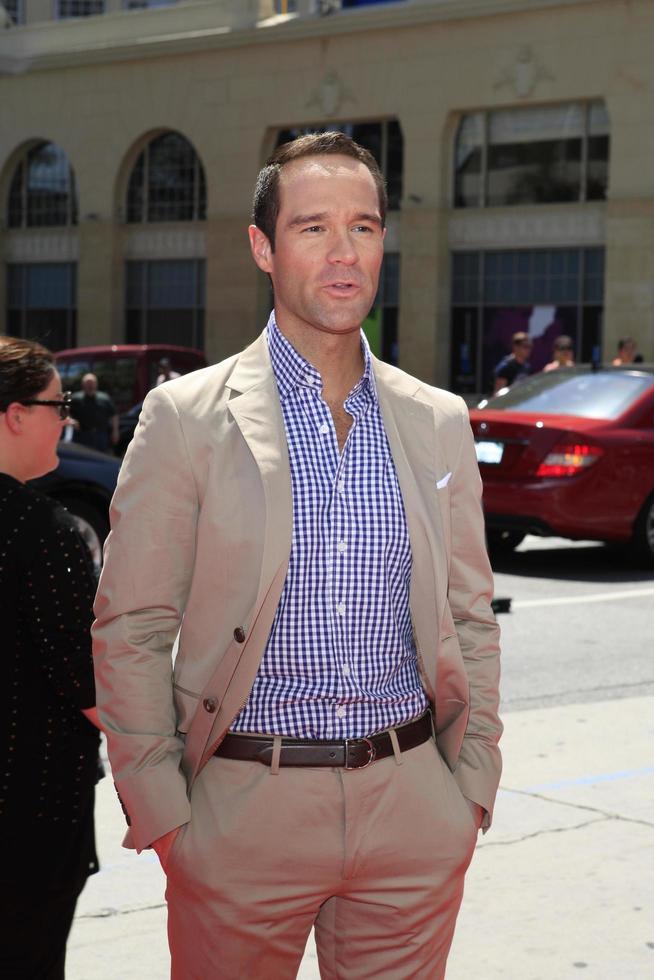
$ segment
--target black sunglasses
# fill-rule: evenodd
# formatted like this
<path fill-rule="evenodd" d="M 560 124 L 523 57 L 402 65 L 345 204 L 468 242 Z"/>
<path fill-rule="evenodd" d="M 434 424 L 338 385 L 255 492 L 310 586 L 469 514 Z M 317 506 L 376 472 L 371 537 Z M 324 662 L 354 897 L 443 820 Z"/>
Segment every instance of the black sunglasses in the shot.
<path fill-rule="evenodd" d="M 59 410 L 60 419 L 64 421 L 69 419 L 72 401 L 72 392 L 68 391 L 62 393 L 62 398 L 57 400 L 47 400 L 33 399 L 23 400 L 19 403 L 26 406 L 37 405 L 54 407 Z"/>

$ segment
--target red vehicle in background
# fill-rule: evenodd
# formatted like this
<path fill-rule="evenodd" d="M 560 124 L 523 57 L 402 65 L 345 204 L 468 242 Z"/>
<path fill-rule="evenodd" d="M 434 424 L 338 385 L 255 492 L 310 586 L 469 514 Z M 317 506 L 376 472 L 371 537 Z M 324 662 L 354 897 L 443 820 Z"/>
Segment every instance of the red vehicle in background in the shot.
<path fill-rule="evenodd" d="M 482 402 L 470 414 L 484 490 L 483 497 L 489 549 L 508 550 L 516 547 L 527 533 L 630 544 L 638 555 L 654 563 L 654 372 L 630 366 L 593 371 L 590 367 L 558 370 L 534 375 Z"/>
<path fill-rule="evenodd" d="M 134 432 L 143 399 L 149 390 L 155 386 L 160 371 L 159 364 L 163 357 L 169 361 L 171 370 L 180 375 L 206 366 L 207 362 L 204 354 L 201 350 L 180 346 L 161 344 L 146 344 L 142 345 L 114 345 L 82 347 L 58 351 L 55 356 L 57 369 L 61 376 L 63 389 L 73 391 L 80 389 L 83 375 L 90 372 L 97 376 L 99 389 L 106 392 L 111 396 L 120 417 L 120 441 L 115 450 L 119 455 L 123 454 Z"/>
<path fill-rule="evenodd" d="M 99 389 L 110 394 L 119 414 L 125 412 L 142 401 L 149 390 L 155 385 L 159 370 L 158 366 L 161 358 L 167 358 L 173 371 L 181 375 L 207 365 L 206 359 L 202 351 L 187 347 L 161 344 L 157 345 L 111 345 L 73 348 L 57 352 L 55 356 L 57 369 L 61 375 L 63 389 L 74 391 L 80 389 L 82 376 L 88 372 L 97 375 Z"/>

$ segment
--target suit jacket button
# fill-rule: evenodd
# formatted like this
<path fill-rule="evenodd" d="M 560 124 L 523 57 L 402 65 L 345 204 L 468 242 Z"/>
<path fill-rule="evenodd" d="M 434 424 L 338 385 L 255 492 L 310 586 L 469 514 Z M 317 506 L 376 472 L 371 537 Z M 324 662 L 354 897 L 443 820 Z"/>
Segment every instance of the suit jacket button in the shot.
<path fill-rule="evenodd" d="M 245 631 L 241 627 L 237 627 L 234 631 L 233 635 L 236 642 L 240 643 L 244 643 L 246 636 Z"/>
<path fill-rule="evenodd" d="M 217 702 L 215 698 L 205 698 L 203 701 L 203 706 L 205 710 L 209 713 L 215 713 L 217 706 Z"/>

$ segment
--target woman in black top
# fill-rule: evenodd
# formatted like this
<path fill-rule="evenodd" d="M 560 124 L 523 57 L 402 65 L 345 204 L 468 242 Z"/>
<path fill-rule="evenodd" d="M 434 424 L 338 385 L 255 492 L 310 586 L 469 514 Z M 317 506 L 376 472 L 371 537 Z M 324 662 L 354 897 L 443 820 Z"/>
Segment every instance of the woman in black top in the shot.
<path fill-rule="evenodd" d="M 91 559 L 70 515 L 61 507 L 24 484 L 57 466 L 56 447 L 69 406 L 49 352 L 33 342 L 0 336 L 0 669 L 0 892 L 3 896 L 0 917 L 0 976 L 9 980 L 60 980 L 64 977 L 65 946 L 77 899 L 88 875 L 98 870 L 93 827 L 94 786 L 97 776 L 99 738 L 89 631 L 95 582 Z"/>

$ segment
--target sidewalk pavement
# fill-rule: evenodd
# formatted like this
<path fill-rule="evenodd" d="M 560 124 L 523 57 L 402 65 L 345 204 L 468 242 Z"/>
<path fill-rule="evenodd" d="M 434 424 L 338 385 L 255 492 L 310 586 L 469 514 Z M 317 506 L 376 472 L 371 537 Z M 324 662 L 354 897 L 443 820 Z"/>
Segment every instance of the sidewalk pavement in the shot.
<path fill-rule="evenodd" d="M 504 772 L 492 830 L 480 839 L 467 880 L 466 891 L 447 971 L 447 980 L 644 980 L 654 976 L 654 757 L 654 698 L 645 697 L 509 713 L 505 717 Z M 149 852 L 138 856 L 119 847 L 125 824 L 109 777 L 99 784 L 96 817 L 102 871 L 90 879 L 80 900 L 68 947 L 67 980 L 167 980 L 169 967 L 165 928 L 164 881 L 156 857 Z M 314 944 L 310 938 L 299 975 L 300 980 L 316 980 L 319 976 Z M 274 980 L 264 976 L 242 980 Z"/>

